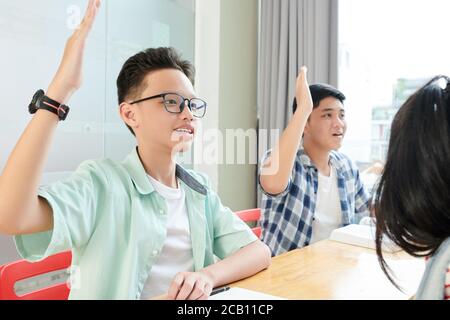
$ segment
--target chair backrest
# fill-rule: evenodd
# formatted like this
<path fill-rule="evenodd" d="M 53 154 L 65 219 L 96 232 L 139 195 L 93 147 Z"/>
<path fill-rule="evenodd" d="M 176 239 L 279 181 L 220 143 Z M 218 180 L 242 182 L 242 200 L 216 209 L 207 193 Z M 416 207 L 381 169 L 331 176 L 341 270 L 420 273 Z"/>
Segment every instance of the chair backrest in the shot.
<path fill-rule="evenodd" d="M 243 210 L 235 212 L 244 222 L 258 222 L 261 216 L 261 209 L 259 208 L 254 208 L 256 209 L 251 209 Z M 251 229 L 258 238 L 261 238 L 261 234 L 262 230 L 260 226 L 258 226 L 251 228 Z"/>
<path fill-rule="evenodd" d="M 15 291 L 14 286 L 16 282 L 22 280 L 52 272 L 69 268 L 71 264 L 72 256 L 71 251 L 66 251 L 51 256 L 41 261 L 32 263 L 25 260 L 21 260 L 13 262 L 0 266 L 0 300 L 67 300 L 70 292 L 69 286 L 65 283 L 57 284 L 18 296 Z"/>

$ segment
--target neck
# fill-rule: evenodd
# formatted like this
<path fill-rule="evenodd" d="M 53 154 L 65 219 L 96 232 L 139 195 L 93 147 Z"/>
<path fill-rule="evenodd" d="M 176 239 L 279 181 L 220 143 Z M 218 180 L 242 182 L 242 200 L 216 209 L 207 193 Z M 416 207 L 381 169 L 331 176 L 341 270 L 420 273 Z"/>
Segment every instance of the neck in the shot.
<path fill-rule="evenodd" d="M 318 170 L 322 175 L 329 176 L 331 171 L 331 168 L 329 163 L 330 157 L 330 151 L 325 149 L 321 148 L 314 143 L 307 139 L 305 139 L 303 144 L 305 152 L 309 157 Z"/>
<path fill-rule="evenodd" d="M 139 143 L 138 146 L 138 152 L 142 163 L 147 174 L 160 182 L 165 185 L 172 188 L 177 188 L 176 175 L 175 176 L 176 168 L 176 163 L 172 157 L 171 152 L 160 147 L 152 145 Z"/>

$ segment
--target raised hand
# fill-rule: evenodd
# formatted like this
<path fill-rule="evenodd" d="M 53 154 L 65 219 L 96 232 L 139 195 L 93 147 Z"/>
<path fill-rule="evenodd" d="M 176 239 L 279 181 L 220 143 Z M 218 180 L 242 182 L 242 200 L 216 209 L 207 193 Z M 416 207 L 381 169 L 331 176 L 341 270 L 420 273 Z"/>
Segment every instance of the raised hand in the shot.
<path fill-rule="evenodd" d="M 59 121 L 58 117 L 54 114 L 45 110 L 38 110 L 21 136 L 9 158 L 0 178 L 0 233 L 12 235 L 27 234 L 51 230 L 53 226 L 53 210 L 45 199 L 38 197 L 38 187 L 55 129 Z M 91 0 L 89 4 L 84 18 L 79 27 L 68 40 L 60 66 L 47 91 L 47 96 L 61 103 L 65 103 L 74 91 L 80 87 L 82 79 L 82 64 L 84 48 L 88 34 L 94 22 L 100 4 L 99 0 Z"/>
<path fill-rule="evenodd" d="M 304 114 L 309 116 L 313 109 L 313 104 L 309 87 L 306 76 L 307 72 L 307 68 L 304 66 L 300 68 L 300 72 L 297 78 L 296 85 L 296 94 L 297 106 L 297 110 Z"/>
<path fill-rule="evenodd" d="M 304 65 L 300 70 L 296 83 L 296 95 L 297 109 L 288 125 L 281 135 L 279 140 L 268 157 L 262 163 L 260 174 L 260 183 L 262 187 L 267 193 L 275 195 L 282 193 L 287 188 L 294 164 L 297 152 L 300 145 L 307 121 L 313 109 L 313 103 L 306 75 L 308 70 Z"/>
<path fill-rule="evenodd" d="M 82 70 L 84 51 L 87 38 L 95 20 L 101 1 L 99 0 L 90 0 L 84 17 L 81 23 L 67 41 L 62 59 L 58 69 L 47 91 L 47 96 L 61 103 L 65 103 L 70 97 L 82 84 Z"/>

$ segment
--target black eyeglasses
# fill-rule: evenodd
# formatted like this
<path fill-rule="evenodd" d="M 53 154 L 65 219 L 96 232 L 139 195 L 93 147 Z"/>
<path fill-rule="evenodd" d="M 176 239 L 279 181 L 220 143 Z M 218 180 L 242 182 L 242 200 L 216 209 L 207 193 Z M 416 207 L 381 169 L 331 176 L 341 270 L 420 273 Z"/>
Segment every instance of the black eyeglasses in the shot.
<path fill-rule="evenodd" d="M 178 94 L 174 93 L 164 93 L 130 102 L 130 104 L 134 104 L 139 103 L 144 101 L 158 98 L 162 98 L 165 108 L 167 112 L 177 114 L 182 113 L 186 105 L 187 100 L 187 105 L 194 117 L 201 118 L 205 116 L 207 104 L 204 100 L 197 98 L 188 99 Z"/>

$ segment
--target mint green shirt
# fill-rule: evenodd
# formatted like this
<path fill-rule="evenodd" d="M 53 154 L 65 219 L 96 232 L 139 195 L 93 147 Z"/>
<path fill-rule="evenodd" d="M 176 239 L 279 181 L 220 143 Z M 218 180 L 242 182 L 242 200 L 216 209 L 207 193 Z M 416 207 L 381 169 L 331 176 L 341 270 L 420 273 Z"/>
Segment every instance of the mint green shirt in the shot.
<path fill-rule="evenodd" d="M 157 260 L 166 238 L 167 209 L 164 198 L 155 191 L 145 172 L 136 148 L 121 164 L 109 159 L 87 161 L 82 163 L 73 175 L 68 179 L 39 189 L 39 195 L 47 200 L 53 210 L 54 226 L 51 231 L 14 237 L 20 256 L 30 261 L 37 261 L 61 251 L 72 250 L 72 276 L 73 285 L 68 299 L 139 299 L 142 290 L 151 268 Z M 194 268 L 197 271 L 215 262 L 214 256 L 223 259 L 257 239 L 248 226 L 243 222 L 228 208 L 222 205 L 218 196 L 209 186 L 207 178 L 202 174 L 177 166 L 176 174 L 185 193 L 193 252 Z"/>

